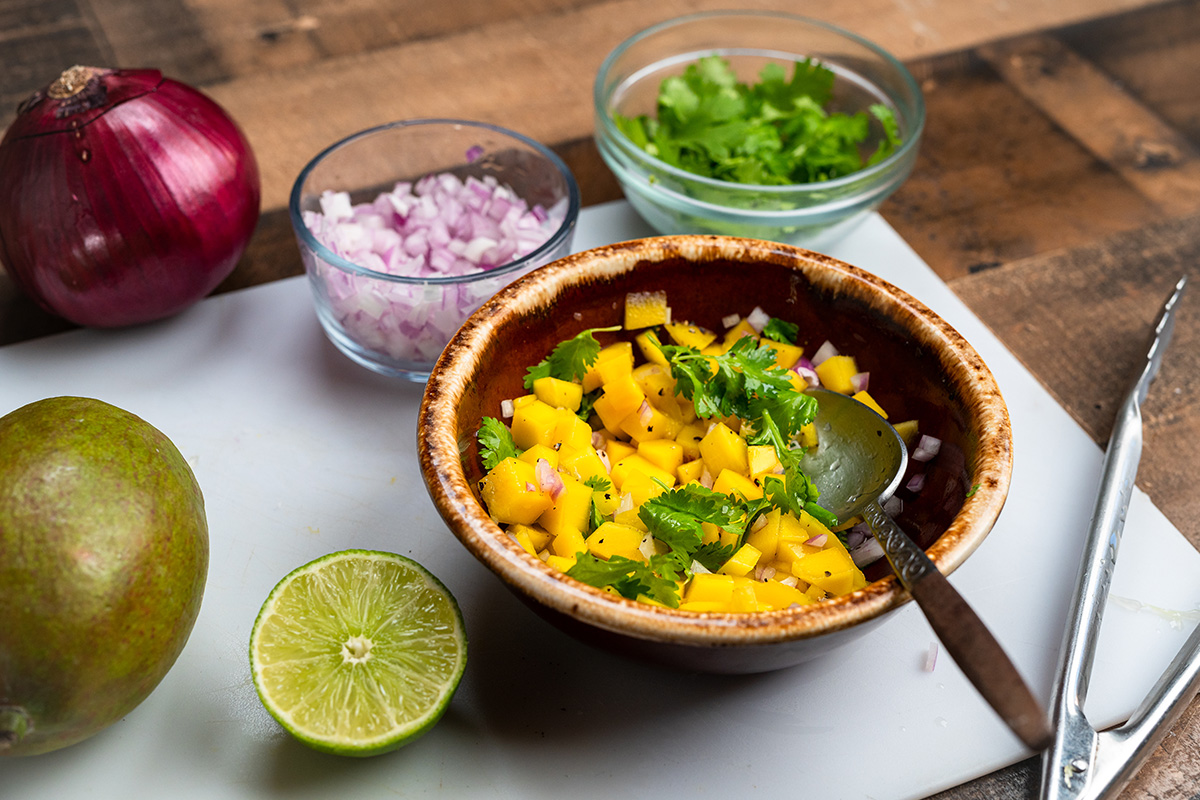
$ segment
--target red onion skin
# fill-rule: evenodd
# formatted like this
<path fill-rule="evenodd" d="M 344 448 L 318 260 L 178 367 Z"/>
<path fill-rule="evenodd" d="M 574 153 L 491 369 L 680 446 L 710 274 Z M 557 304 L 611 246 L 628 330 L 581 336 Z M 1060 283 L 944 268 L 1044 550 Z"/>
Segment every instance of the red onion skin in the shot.
<path fill-rule="evenodd" d="M 195 89 L 162 76 L 158 70 L 98 70 L 108 95 L 99 107 L 70 112 L 73 98 L 58 100 L 40 91 L 24 104 L 0 144 L 0 258 L 18 286 L 46 309 L 79 325 L 116 328 L 175 315 L 212 291 L 235 268 L 258 222 L 261 189 L 257 162 L 243 133 L 219 105 Z"/>

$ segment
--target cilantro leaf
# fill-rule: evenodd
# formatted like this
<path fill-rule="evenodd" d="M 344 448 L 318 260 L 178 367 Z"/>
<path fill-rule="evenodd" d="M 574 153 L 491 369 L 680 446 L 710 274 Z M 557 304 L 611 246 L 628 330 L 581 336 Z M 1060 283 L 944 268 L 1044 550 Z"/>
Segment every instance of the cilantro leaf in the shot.
<path fill-rule="evenodd" d="M 790 322 L 771 316 L 761 332 L 761 336 L 776 341 L 789 344 L 795 344 L 797 340 L 799 332 L 799 324 Z"/>
<path fill-rule="evenodd" d="M 679 601 L 675 572 L 668 566 L 667 575 L 656 574 L 656 558 L 647 563 L 615 555 L 606 560 L 598 558 L 589 552 L 582 552 L 576 555 L 576 563 L 565 573 L 571 577 L 598 588 L 611 586 L 623 597 L 635 599 L 640 595 L 648 596 L 672 608 L 678 607 Z"/>
<path fill-rule="evenodd" d="M 518 457 L 522 451 L 516 447 L 509 429 L 499 419 L 484 416 L 482 420 L 477 435 L 480 456 L 484 470 L 491 470 L 504 459 L 510 457 Z"/>
<path fill-rule="evenodd" d="M 545 377 L 552 377 L 568 381 L 581 379 L 589 366 L 595 362 L 601 348 L 594 336 L 594 332 L 619 330 L 620 326 L 586 329 L 574 337 L 560 342 L 547 357 L 537 364 L 528 368 L 524 381 L 525 389 L 532 389 L 535 380 Z"/>
<path fill-rule="evenodd" d="M 644 502 L 639 509 L 638 516 L 655 538 L 667 545 L 682 564 L 689 565 L 698 552 L 704 551 L 702 540 L 704 533 L 703 524 L 708 523 L 737 535 L 740 541 L 749 520 L 748 505 L 737 498 L 690 483 L 661 494 Z M 711 568 L 716 569 L 723 561 Z M 731 549 L 726 558 L 733 554 Z"/>

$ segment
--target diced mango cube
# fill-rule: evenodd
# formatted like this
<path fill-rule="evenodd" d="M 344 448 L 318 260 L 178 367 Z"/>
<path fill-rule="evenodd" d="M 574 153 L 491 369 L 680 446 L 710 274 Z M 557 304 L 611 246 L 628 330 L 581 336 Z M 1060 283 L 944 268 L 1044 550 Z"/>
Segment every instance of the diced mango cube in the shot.
<path fill-rule="evenodd" d="M 564 473 L 580 481 L 586 481 L 590 478 L 595 478 L 608 480 L 608 470 L 595 449 L 590 444 L 581 449 L 575 449 L 565 445 L 558 452 L 560 467 Z"/>
<path fill-rule="evenodd" d="M 837 355 L 827 358 L 814 368 L 820 379 L 822 386 L 830 390 L 849 395 L 853 393 L 854 389 L 851 378 L 859 372 L 854 357 L 845 355 Z"/>
<path fill-rule="evenodd" d="M 772 610 L 788 608 L 792 605 L 808 605 L 814 601 L 797 588 L 783 584 L 777 580 L 772 579 L 764 581 L 755 582 L 754 588 L 758 601 Z"/>
<path fill-rule="evenodd" d="M 714 481 L 713 491 L 731 495 L 738 495 L 747 500 L 760 499 L 763 495 L 762 488 L 752 480 L 744 475 L 728 469 L 723 469 Z"/>
<path fill-rule="evenodd" d="M 888 414 L 874 399 L 865 389 L 854 393 L 852 398 L 861 402 L 869 407 L 885 419 L 888 419 Z"/>
<path fill-rule="evenodd" d="M 507 532 L 512 535 L 520 541 L 520 537 L 527 538 L 535 551 L 540 551 L 545 549 L 549 544 L 553 537 L 549 532 L 537 525 L 512 524 L 507 528 Z"/>
<path fill-rule="evenodd" d="M 776 559 L 776 551 L 778 542 L 781 511 L 777 508 L 773 508 L 761 517 L 761 525 L 757 522 L 746 535 L 746 543 L 753 545 L 762 555 L 763 563 L 770 563 Z"/>
<path fill-rule="evenodd" d="M 597 449 L 602 449 L 605 453 L 610 465 L 636 452 L 636 445 L 622 439 L 618 439 L 615 435 L 605 431 L 600 432 L 601 437 L 604 441 L 602 446 Z"/>
<path fill-rule="evenodd" d="M 535 398 L 534 402 L 525 403 L 515 409 L 511 425 L 511 430 L 514 442 L 521 449 L 528 449 L 537 443 L 553 447 L 555 430 L 560 418 L 557 409 Z"/>
<path fill-rule="evenodd" d="M 775 470 L 781 466 L 774 445 L 752 445 L 747 447 L 748 471 L 751 476 L 758 476 Z"/>
<path fill-rule="evenodd" d="M 637 472 L 659 480 L 668 487 L 674 486 L 675 478 L 673 473 L 662 469 L 635 452 L 635 453 L 612 464 L 610 476 L 615 487 L 620 490 L 625 491 L 623 487 L 625 482 L 631 474 Z"/>
<path fill-rule="evenodd" d="M 537 555 L 537 549 L 533 544 L 528 534 L 528 527 L 514 526 L 507 531 L 527 553 L 536 557 Z"/>
<path fill-rule="evenodd" d="M 718 475 L 722 470 L 727 469 L 739 474 L 748 473 L 747 445 L 745 440 L 724 423 L 716 423 L 704 436 L 699 445 L 700 453 L 711 474 Z"/>
<path fill-rule="evenodd" d="M 798 442 L 801 448 L 805 449 L 809 449 L 818 445 L 818 435 L 815 423 L 810 422 L 800 428 L 798 436 Z"/>
<path fill-rule="evenodd" d="M 700 480 L 704 467 L 704 462 L 698 459 L 682 463 L 676 470 L 676 474 L 677 480 L 680 485 Z"/>
<path fill-rule="evenodd" d="M 760 343 L 770 348 L 775 352 L 775 365 L 784 369 L 789 369 L 795 365 L 803 354 L 803 348 L 797 345 L 775 341 L 767 338 L 763 338 Z"/>
<path fill-rule="evenodd" d="M 643 531 L 613 522 L 604 522 L 585 540 L 588 550 L 597 557 L 608 559 L 615 555 L 636 560 L 645 560 L 639 548 L 644 535 Z"/>
<path fill-rule="evenodd" d="M 833 595 L 841 595 L 851 591 L 856 582 L 856 576 L 861 579 L 861 573 L 848 555 L 837 548 L 827 548 L 819 552 L 806 555 L 793 563 L 792 572 L 796 577 Z"/>
<path fill-rule="evenodd" d="M 516 523 L 531 524 L 552 504 L 551 496 L 539 489 L 534 465 L 510 457 L 504 459 L 487 473 L 481 483 L 481 495 L 491 517 L 500 524 Z"/>
<path fill-rule="evenodd" d="M 757 341 L 758 333 L 750 323 L 745 319 L 743 319 L 727 331 L 722 341 L 722 352 L 729 350 L 737 341 L 746 336 L 754 337 Z"/>
<path fill-rule="evenodd" d="M 557 499 L 552 501 L 552 505 L 539 516 L 538 523 L 556 537 L 568 530 L 582 531 L 587 527 L 590 516 L 593 489 L 587 485 L 568 476 L 559 475 L 564 485 Z"/>
<path fill-rule="evenodd" d="M 560 452 L 553 447 L 543 444 L 535 444 L 524 451 L 518 458 L 522 461 L 536 466 L 538 460 L 546 460 L 555 470 L 559 466 Z"/>
<path fill-rule="evenodd" d="M 546 564 L 551 567 L 561 572 L 566 572 L 576 565 L 576 559 L 574 555 L 568 556 L 560 556 L 552 554 L 546 558 Z"/>
<path fill-rule="evenodd" d="M 663 291 L 647 291 L 626 293 L 624 312 L 624 329 L 633 330 L 665 324 L 670 321 L 670 310 L 667 304 L 667 293 Z"/>
<path fill-rule="evenodd" d="M 639 410 L 633 411 L 620 421 L 619 429 L 634 441 L 639 443 L 647 440 L 664 438 L 673 439 L 681 428 L 683 424 L 681 420 L 674 419 L 652 406 L 648 405 Z"/>
<path fill-rule="evenodd" d="M 565 409 L 559 409 L 560 415 L 553 434 L 554 444 L 558 444 L 578 450 L 591 446 L 593 432 L 588 423 L 569 410 Z"/>
<path fill-rule="evenodd" d="M 646 398 L 643 392 L 639 389 L 630 374 L 605 383 L 603 393 L 594 403 L 593 408 L 600 418 L 606 429 L 615 434 L 620 433 L 620 425 L 624 418 L 637 411 Z"/>
<path fill-rule="evenodd" d="M 618 359 L 623 362 L 622 371 L 632 372 L 634 360 L 632 343 L 627 341 L 621 341 L 605 347 L 600 350 L 595 361 L 587 368 L 582 383 L 583 392 L 592 392 L 603 384 L 603 379 L 599 370 L 600 366 L 612 359 Z"/>
<path fill-rule="evenodd" d="M 697 350 L 702 350 L 716 340 L 717 336 L 715 332 L 692 323 L 684 322 L 670 322 L 664 327 L 673 341 L 679 345 L 693 348 Z"/>
<path fill-rule="evenodd" d="M 749 543 L 745 543 L 720 567 L 719 572 L 723 574 L 738 576 L 745 576 L 755 568 L 762 554 L 759 550 Z"/>
<path fill-rule="evenodd" d="M 681 445 L 685 458 L 690 459 L 696 459 L 700 457 L 700 444 L 705 434 L 705 429 L 699 425 L 692 423 L 684 425 L 675 437 L 675 441 Z"/>
<path fill-rule="evenodd" d="M 537 398 L 548 405 L 558 408 L 566 408 L 573 412 L 579 410 L 583 392 L 582 385 L 550 376 L 534 379 L 533 386 L 533 391 Z"/>
<path fill-rule="evenodd" d="M 743 579 L 736 583 L 730 600 L 729 611 L 736 613 L 752 613 L 762 610 L 767 610 L 764 605 L 759 602 L 752 581 Z"/>
<path fill-rule="evenodd" d="M 636 336 L 634 340 L 640 351 L 644 359 L 651 364 L 665 366 L 669 363 L 659 347 L 655 345 L 648 333 L 644 331 Z"/>
<path fill-rule="evenodd" d="M 638 454 L 655 465 L 664 470 L 674 473 L 683 462 L 683 449 L 674 439 L 649 439 L 638 444 Z"/>
<path fill-rule="evenodd" d="M 894 428 L 907 445 L 912 445 L 919 434 L 919 425 L 917 420 L 906 420 L 895 424 Z"/>
<path fill-rule="evenodd" d="M 622 493 L 631 495 L 635 508 L 640 506 L 650 499 L 659 495 L 668 490 L 669 486 L 665 486 L 653 477 L 640 471 L 632 471 L 624 478 L 622 486 Z"/>
<path fill-rule="evenodd" d="M 578 530 L 568 529 L 556 535 L 550 544 L 550 548 L 554 555 L 565 557 L 574 557 L 579 553 L 587 550 L 583 534 Z"/>
<path fill-rule="evenodd" d="M 693 576 L 686 589 L 684 598 L 688 603 L 701 602 L 712 602 L 727 605 L 731 600 L 734 587 L 734 576 L 714 573 L 701 573 Z"/>

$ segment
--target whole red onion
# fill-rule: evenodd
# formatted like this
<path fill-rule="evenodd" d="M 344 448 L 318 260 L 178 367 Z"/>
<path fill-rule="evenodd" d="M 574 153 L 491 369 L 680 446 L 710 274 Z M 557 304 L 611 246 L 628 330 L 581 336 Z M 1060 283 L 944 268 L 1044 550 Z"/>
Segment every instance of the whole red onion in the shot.
<path fill-rule="evenodd" d="M 256 160 L 241 130 L 219 105 L 192 87 L 164 77 L 158 70 L 113 70 L 74 66 L 24 103 L 0 144 L 0 259 L 19 287 L 50 311 L 81 325 L 111 327 L 141 323 L 175 314 L 207 295 L 232 271 L 247 245 L 259 216 L 260 180 Z"/>

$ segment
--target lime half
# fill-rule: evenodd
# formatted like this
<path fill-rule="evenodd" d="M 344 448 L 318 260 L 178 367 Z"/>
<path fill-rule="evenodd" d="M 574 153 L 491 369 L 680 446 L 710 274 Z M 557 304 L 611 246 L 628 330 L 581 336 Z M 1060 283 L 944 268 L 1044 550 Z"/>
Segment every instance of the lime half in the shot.
<path fill-rule="evenodd" d="M 426 569 L 406 557 L 377 551 L 349 550 L 326 555 L 291 572 L 270 592 L 255 622 L 250 639 L 250 663 L 254 684 L 266 709 L 296 738 L 318 750 L 341 755 L 370 756 L 396 749 L 428 731 L 445 711 L 461 679 L 466 664 L 466 637 L 460 609 L 448 589 Z"/>

